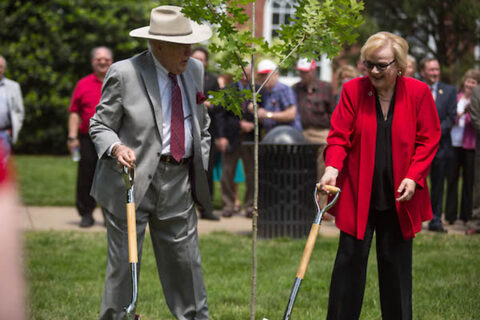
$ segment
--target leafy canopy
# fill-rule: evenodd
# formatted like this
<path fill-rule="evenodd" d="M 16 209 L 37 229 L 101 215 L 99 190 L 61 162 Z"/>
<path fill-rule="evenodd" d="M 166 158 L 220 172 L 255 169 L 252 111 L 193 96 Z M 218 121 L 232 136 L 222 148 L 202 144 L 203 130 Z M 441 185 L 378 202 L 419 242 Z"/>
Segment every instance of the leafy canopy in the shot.
<path fill-rule="evenodd" d="M 214 27 L 218 36 L 218 40 L 210 44 L 209 48 L 214 53 L 221 53 L 217 62 L 222 70 L 232 74 L 235 82 L 240 79 L 243 69 L 248 63 L 253 55 L 261 55 L 283 62 L 288 68 L 299 57 L 318 59 L 324 52 L 330 59 L 336 55 L 345 43 L 353 43 L 358 35 L 353 31 L 364 22 L 361 13 L 363 6 L 363 2 L 354 0 L 298 0 L 295 5 L 296 12 L 290 24 L 286 24 L 281 27 L 277 41 L 270 43 L 262 37 L 252 37 L 252 30 L 247 27 L 252 22 L 246 12 L 246 7 L 253 4 L 254 0 L 193 0 L 183 4 L 183 13 L 198 23 L 208 23 Z M 240 116 L 242 96 L 249 98 L 253 95 L 249 90 L 245 89 L 240 93 L 232 88 L 218 92 L 210 92 L 214 97 L 211 103 L 220 104 Z"/>

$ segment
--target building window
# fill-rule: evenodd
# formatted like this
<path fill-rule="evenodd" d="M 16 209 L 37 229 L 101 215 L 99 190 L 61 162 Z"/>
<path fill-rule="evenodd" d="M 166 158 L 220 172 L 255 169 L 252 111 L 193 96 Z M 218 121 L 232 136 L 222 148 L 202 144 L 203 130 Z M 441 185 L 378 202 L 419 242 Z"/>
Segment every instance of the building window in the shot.
<path fill-rule="evenodd" d="M 296 4 L 296 0 L 267 0 L 265 4 L 264 13 L 264 38 L 269 41 L 278 35 L 278 31 L 283 24 L 290 24 L 290 19 L 294 16 L 295 10 L 294 5 Z"/>

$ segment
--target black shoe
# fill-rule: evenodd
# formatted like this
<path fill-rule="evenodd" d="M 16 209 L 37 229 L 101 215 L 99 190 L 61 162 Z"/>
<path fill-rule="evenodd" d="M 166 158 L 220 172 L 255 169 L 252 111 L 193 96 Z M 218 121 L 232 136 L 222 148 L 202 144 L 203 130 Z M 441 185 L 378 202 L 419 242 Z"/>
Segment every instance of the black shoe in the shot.
<path fill-rule="evenodd" d="M 222 214 L 223 217 L 229 218 L 233 216 L 235 214 L 231 211 L 223 211 Z"/>
<path fill-rule="evenodd" d="M 83 215 L 80 223 L 80 227 L 83 228 L 87 228 L 93 226 L 94 222 L 94 220 L 92 216 L 90 215 L 85 215 L 84 217 Z"/>
<path fill-rule="evenodd" d="M 429 224 L 428 229 L 428 230 L 441 233 L 445 233 L 449 232 L 445 229 L 443 227 L 441 223 L 437 224 Z"/>
<path fill-rule="evenodd" d="M 202 219 L 215 221 L 219 221 L 220 219 L 219 217 L 210 212 L 206 213 L 208 212 L 203 212 L 200 214 L 200 218 Z"/>

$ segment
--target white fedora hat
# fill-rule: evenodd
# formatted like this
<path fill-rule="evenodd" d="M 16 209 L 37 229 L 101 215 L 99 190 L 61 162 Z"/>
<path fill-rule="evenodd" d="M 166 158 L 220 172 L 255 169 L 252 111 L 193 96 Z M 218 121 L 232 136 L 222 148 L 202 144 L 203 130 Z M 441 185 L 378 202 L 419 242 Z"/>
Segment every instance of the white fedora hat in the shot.
<path fill-rule="evenodd" d="M 184 44 L 191 44 L 204 41 L 210 38 L 212 34 L 212 31 L 208 25 L 200 25 L 184 16 L 181 12 L 181 8 L 176 6 L 171 6 L 165 5 L 152 9 L 150 17 L 150 25 L 132 30 L 129 34 L 131 37 L 144 38 Z"/>

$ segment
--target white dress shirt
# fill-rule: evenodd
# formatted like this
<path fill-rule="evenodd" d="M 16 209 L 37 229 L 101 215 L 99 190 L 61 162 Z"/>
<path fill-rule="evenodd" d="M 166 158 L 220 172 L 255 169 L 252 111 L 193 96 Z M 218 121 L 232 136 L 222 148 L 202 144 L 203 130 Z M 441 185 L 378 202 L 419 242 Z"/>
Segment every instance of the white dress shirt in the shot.
<path fill-rule="evenodd" d="M 457 122 L 455 123 L 450 132 L 452 141 L 452 146 L 457 147 L 462 147 L 463 145 L 463 138 L 465 126 L 465 116 L 464 112 L 466 108 L 466 106 L 470 103 L 470 99 L 467 99 L 463 97 L 458 101 L 457 106 L 457 115 L 462 114 L 463 112 L 463 116 L 459 117 Z"/>
<path fill-rule="evenodd" d="M 163 120 L 162 126 L 163 138 L 161 155 L 170 155 L 170 143 L 171 133 L 170 129 L 171 123 L 171 84 L 172 86 L 171 80 L 168 75 L 168 71 L 159 63 L 152 53 L 156 71 L 160 94 Z M 193 141 L 192 128 L 192 111 L 185 94 L 185 90 L 180 76 L 176 75 L 181 92 L 184 118 L 185 146 L 185 153 L 183 158 L 188 158 L 192 156 Z M 111 152 L 114 146 L 121 142 L 116 142 L 109 147 L 107 154 L 111 157 Z"/>
<path fill-rule="evenodd" d="M 171 108 L 172 102 L 171 98 L 172 82 L 168 75 L 168 71 L 162 66 L 152 54 L 156 68 L 157 77 L 159 86 L 163 117 L 163 144 L 162 155 L 170 155 L 170 144 Z M 184 120 L 185 144 L 185 153 L 183 157 L 187 158 L 192 156 L 193 137 L 192 134 L 192 111 L 185 94 L 185 89 L 179 75 L 176 75 L 179 86 L 181 91 Z"/>

